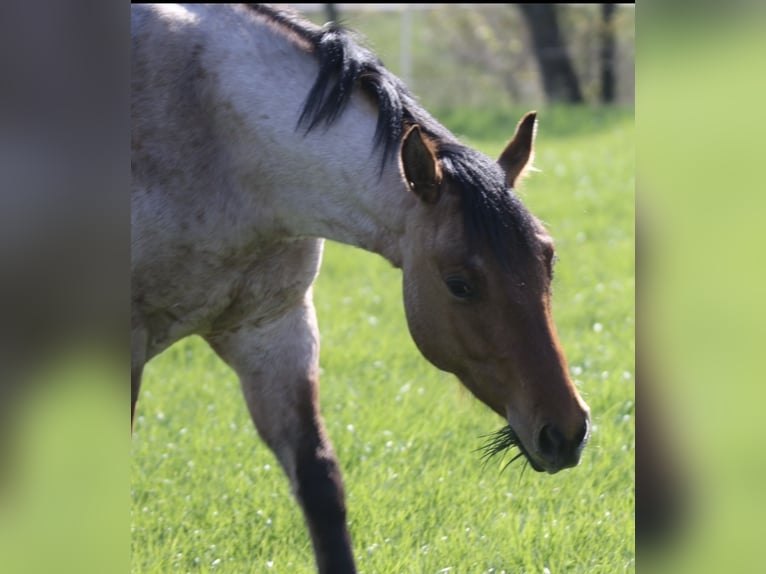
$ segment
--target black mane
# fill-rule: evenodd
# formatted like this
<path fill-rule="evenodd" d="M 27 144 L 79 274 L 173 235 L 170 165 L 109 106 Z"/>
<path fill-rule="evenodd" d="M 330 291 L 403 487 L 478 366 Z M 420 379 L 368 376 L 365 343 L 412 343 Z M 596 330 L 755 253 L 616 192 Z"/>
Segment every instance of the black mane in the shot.
<path fill-rule="evenodd" d="M 373 147 L 383 149 L 382 167 L 397 152 L 405 131 L 410 125 L 417 124 L 436 145 L 436 153 L 442 164 L 443 171 L 460 189 L 467 237 L 470 242 L 480 242 L 490 247 L 500 261 L 510 266 L 520 253 L 527 252 L 535 246 L 535 226 L 531 215 L 513 192 L 507 189 L 505 175 L 497 164 L 479 152 L 459 143 L 453 135 L 422 108 L 405 85 L 387 69 L 374 53 L 360 44 L 352 32 L 333 22 L 319 27 L 292 12 L 252 3 L 251 8 L 298 36 L 311 46 L 319 62 L 318 75 L 305 101 L 297 126 L 309 131 L 321 125 L 331 125 L 345 110 L 356 87 L 372 98 L 379 108 Z"/>
<path fill-rule="evenodd" d="M 311 45 L 319 62 L 319 73 L 305 101 L 297 125 L 304 128 L 307 132 L 323 124 L 328 126 L 343 113 L 349 103 L 354 88 L 358 87 L 375 101 L 379 109 L 374 144 L 375 148 L 383 147 L 382 165 L 396 153 L 407 125 L 420 122 L 413 117 L 412 110 L 420 109 L 413 96 L 402 82 L 389 72 L 374 53 L 359 43 L 352 32 L 332 21 L 321 28 L 289 11 L 281 10 L 258 4 L 251 4 L 252 9 L 290 30 Z"/>
<path fill-rule="evenodd" d="M 471 248 L 478 249 L 480 245 L 488 245 L 499 262 L 509 270 L 520 264 L 524 255 L 531 254 L 537 258 L 536 226 L 532 216 L 515 193 L 507 188 L 505 174 L 498 164 L 483 154 L 466 146 L 444 143 L 436 150 L 444 172 L 456 183 L 460 190 L 465 230 Z"/>

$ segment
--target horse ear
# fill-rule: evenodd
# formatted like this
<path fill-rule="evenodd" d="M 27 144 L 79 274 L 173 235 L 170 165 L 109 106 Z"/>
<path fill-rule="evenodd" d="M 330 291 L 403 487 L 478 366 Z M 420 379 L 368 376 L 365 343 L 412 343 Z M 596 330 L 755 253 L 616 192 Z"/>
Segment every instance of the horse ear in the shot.
<path fill-rule="evenodd" d="M 442 176 L 440 166 L 433 149 L 433 144 L 424 138 L 418 125 L 413 125 L 404 136 L 401 151 L 401 160 L 406 181 L 411 191 L 426 203 L 435 203 L 439 198 L 441 191 L 440 187 Z"/>
<path fill-rule="evenodd" d="M 518 124 L 514 136 L 501 154 L 498 163 L 505 172 L 508 187 L 513 188 L 523 175 L 530 169 L 534 154 L 534 143 L 537 127 L 537 114 L 534 110 L 526 114 Z"/>

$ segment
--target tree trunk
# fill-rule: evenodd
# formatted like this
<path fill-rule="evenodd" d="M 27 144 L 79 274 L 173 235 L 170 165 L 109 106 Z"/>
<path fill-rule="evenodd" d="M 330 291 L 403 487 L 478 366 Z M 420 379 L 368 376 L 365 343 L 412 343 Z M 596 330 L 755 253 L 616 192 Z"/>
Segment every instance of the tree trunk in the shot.
<path fill-rule="evenodd" d="M 601 4 L 601 49 L 600 53 L 601 67 L 601 101 L 605 104 L 611 104 L 615 102 L 616 98 L 616 76 L 615 72 L 616 54 L 616 47 L 613 20 L 616 4 Z"/>
<path fill-rule="evenodd" d="M 559 28 L 557 16 L 554 6 L 549 4 L 520 4 L 519 8 L 531 32 L 534 51 L 542 74 L 544 90 L 549 101 L 562 101 L 570 103 L 583 103 L 583 98 L 580 86 Z"/>
<path fill-rule="evenodd" d="M 326 15 L 329 22 L 333 22 L 337 23 L 339 20 L 339 12 L 336 4 L 332 3 L 324 3 Z"/>

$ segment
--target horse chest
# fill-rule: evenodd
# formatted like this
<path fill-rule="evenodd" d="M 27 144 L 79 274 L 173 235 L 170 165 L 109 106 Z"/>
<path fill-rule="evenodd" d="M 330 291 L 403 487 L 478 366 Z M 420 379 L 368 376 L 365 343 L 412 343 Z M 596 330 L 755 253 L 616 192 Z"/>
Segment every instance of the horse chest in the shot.
<path fill-rule="evenodd" d="M 147 333 L 148 357 L 154 356 L 180 339 L 193 334 L 207 336 L 245 325 L 256 328 L 278 318 L 302 301 L 315 279 L 321 262 L 322 241 L 317 239 L 302 239 L 275 243 L 257 248 L 253 252 L 224 257 L 190 257 L 158 260 L 136 268 L 133 279 L 133 298 L 134 310 Z"/>

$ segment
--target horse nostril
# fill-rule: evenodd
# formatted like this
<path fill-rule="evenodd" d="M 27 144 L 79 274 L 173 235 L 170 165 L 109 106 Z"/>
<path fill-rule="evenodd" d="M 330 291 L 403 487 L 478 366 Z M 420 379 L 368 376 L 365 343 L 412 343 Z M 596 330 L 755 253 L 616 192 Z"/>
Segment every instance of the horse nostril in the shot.
<path fill-rule="evenodd" d="M 589 431 L 589 422 L 586 417 L 575 435 L 568 438 L 556 425 L 546 424 L 540 430 L 538 438 L 538 451 L 541 456 L 556 469 L 574 466 L 579 462 L 580 454 L 588 439 Z"/>
<path fill-rule="evenodd" d="M 562 432 L 557 427 L 547 424 L 541 429 L 538 442 L 540 454 L 552 463 L 557 464 L 560 458 L 564 457 L 566 446 L 566 441 Z"/>

